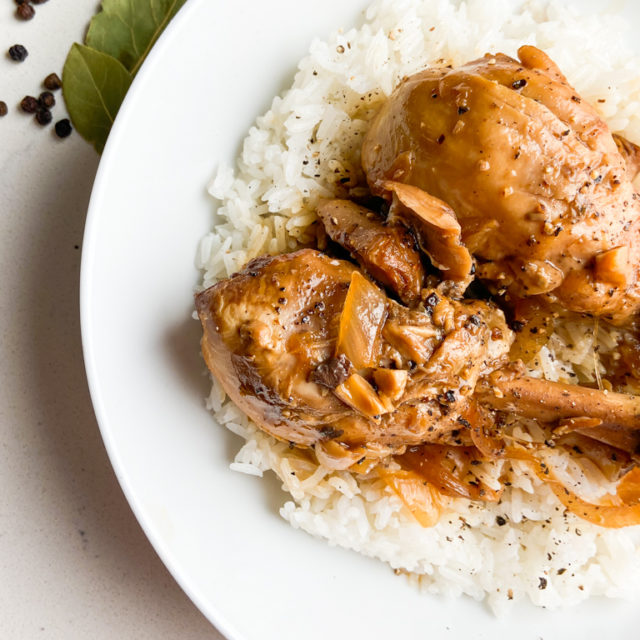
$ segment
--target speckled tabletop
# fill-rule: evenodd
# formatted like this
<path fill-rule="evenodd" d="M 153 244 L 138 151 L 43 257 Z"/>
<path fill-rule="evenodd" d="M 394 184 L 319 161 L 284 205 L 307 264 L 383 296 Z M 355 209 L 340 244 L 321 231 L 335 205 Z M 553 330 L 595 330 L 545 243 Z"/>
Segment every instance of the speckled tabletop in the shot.
<path fill-rule="evenodd" d="M 4 640 L 40 638 L 81 639 L 161 639 L 222 638 L 183 593 L 154 552 L 130 510 L 110 466 L 93 413 L 83 366 L 79 323 L 78 292 L 83 230 L 88 200 L 100 158 L 75 132 L 63 141 L 55 136 L 52 125 L 43 128 L 17 108 L 23 95 L 39 95 L 43 78 L 52 71 L 60 73 L 71 42 L 80 40 L 98 4 L 95 0 L 56 0 L 36 6 L 36 16 L 28 23 L 16 20 L 13 0 L 2 0 L 0 8 L 0 97 L 10 110 L 0 121 L 0 636 Z M 16 43 L 23 44 L 30 54 L 23 63 L 13 62 L 5 52 Z M 66 116 L 60 94 L 53 110 L 54 122 Z"/>

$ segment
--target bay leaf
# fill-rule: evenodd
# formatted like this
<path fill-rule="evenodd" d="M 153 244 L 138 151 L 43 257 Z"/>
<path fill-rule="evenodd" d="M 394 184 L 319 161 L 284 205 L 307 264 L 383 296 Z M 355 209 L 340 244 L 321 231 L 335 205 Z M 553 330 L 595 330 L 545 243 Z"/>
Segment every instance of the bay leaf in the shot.
<path fill-rule="evenodd" d="M 132 80 L 132 74 L 114 57 L 86 46 L 75 43 L 68 54 L 63 70 L 63 93 L 66 105 L 74 126 L 81 136 L 93 145 L 98 153 L 102 152 L 111 127 Z"/>
<path fill-rule="evenodd" d="M 134 76 L 159 36 L 186 0 L 103 0 L 101 10 L 91 21 L 85 41 L 88 46 L 108 54 L 119 60 L 130 72 Z"/>

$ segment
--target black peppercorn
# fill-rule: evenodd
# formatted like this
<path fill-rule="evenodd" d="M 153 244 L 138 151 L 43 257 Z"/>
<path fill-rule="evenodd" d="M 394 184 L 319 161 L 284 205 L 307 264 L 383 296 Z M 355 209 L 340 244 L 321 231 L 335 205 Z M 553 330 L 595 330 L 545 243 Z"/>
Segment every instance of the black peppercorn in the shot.
<path fill-rule="evenodd" d="M 69 119 L 66 118 L 59 121 L 55 124 L 55 132 L 57 136 L 61 138 L 65 138 L 69 136 L 72 132 L 72 128 Z"/>
<path fill-rule="evenodd" d="M 35 97 L 31 96 L 25 96 L 22 100 L 20 104 L 21 109 L 27 113 L 35 113 L 38 108 L 38 101 Z"/>
<path fill-rule="evenodd" d="M 41 93 L 39 97 L 38 102 L 41 107 L 45 107 L 49 109 L 55 105 L 55 99 L 52 93 L 47 91 Z"/>
<path fill-rule="evenodd" d="M 16 14 L 19 19 L 24 20 L 31 20 L 35 15 L 35 10 L 32 5 L 27 2 L 24 2 L 17 7 Z"/>
<path fill-rule="evenodd" d="M 19 44 L 15 44 L 9 48 L 8 53 L 12 60 L 17 62 L 21 62 L 25 60 L 28 55 L 28 51 L 24 46 Z"/>
<path fill-rule="evenodd" d="M 50 123 L 52 119 L 52 115 L 50 110 L 45 108 L 39 108 L 36 113 L 36 120 L 39 124 L 44 126 Z"/>
<path fill-rule="evenodd" d="M 50 73 L 44 80 L 44 87 L 50 91 L 54 91 L 60 89 L 62 85 L 62 81 L 56 73 Z"/>
<path fill-rule="evenodd" d="M 0 117 L 1 117 L 5 116 L 8 112 L 8 108 L 6 103 L 4 101 L 0 101 Z"/>

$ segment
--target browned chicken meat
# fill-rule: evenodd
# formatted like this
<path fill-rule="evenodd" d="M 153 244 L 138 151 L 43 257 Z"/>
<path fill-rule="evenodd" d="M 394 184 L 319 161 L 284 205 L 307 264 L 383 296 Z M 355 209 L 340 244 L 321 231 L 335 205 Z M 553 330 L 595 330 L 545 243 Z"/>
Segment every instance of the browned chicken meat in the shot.
<path fill-rule="evenodd" d="M 345 248 L 373 278 L 396 293 L 403 302 L 410 304 L 419 301 L 425 275 L 420 255 L 414 239 L 405 226 L 385 223 L 376 213 L 347 200 L 330 200 L 318 207 L 318 214 L 330 238 Z"/>
<path fill-rule="evenodd" d="M 573 431 L 631 454 L 640 461 L 640 398 L 634 395 L 602 391 L 576 385 L 569 385 L 523 376 L 517 365 L 492 373 L 481 381 L 477 389 L 479 401 L 495 409 L 535 420 L 543 424 L 556 425 L 555 434 L 558 438 Z"/>
<path fill-rule="evenodd" d="M 503 54 L 489 55 L 455 69 L 433 67 L 402 81 L 374 120 L 362 148 L 362 163 L 373 193 L 402 201 L 395 184 L 411 185 L 429 194 L 432 208 L 439 200 L 442 210 L 452 211 L 461 235 L 459 244 L 446 219 L 442 218 L 455 246 L 464 246 L 477 260 L 477 275 L 514 298 L 544 296 L 570 310 L 602 316 L 615 322 L 623 322 L 640 308 L 640 201 L 631 183 L 638 166 L 638 147 L 620 138 L 615 141 L 603 120 L 574 90 L 552 60 L 536 47 L 524 46 L 518 50 L 519 61 Z M 458 250 L 455 255 L 461 273 L 469 263 L 464 253 Z M 442 242 L 435 223 L 425 234 Z"/>
<path fill-rule="evenodd" d="M 233 401 L 264 430 L 279 439 L 304 447 L 313 447 L 319 461 L 331 468 L 347 468 L 363 457 L 373 459 L 404 451 L 407 446 L 429 443 L 472 445 L 481 437 L 483 450 L 501 448 L 499 438 L 494 437 L 491 412 L 512 412 L 558 428 L 559 436 L 574 431 L 636 455 L 639 443 L 640 398 L 527 378 L 507 360 L 513 337 L 499 308 L 479 300 L 454 301 L 433 290 L 425 290 L 424 304 L 411 309 L 389 299 L 382 290 L 347 261 L 333 259 L 308 248 L 294 253 L 252 260 L 243 271 L 196 295 L 196 305 L 204 330 L 202 345 L 206 362 Z"/>
<path fill-rule="evenodd" d="M 208 366 L 235 404 L 264 431 L 292 446 L 313 450 L 317 461 L 328 468 L 376 472 L 411 508 L 427 483 L 442 495 L 498 501 L 504 489 L 485 484 L 473 470 L 478 464 L 498 458 L 523 461 L 546 483 L 567 509 L 600 525 L 623 526 L 640 522 L 637 477 L 633 476 L 624 493 L 597 505 L 588 504 L 550 473 L 543 448 L 556 446 L 588 458 L 613 482 L 640 462 L 640 397 L 612 391 L 633 388 L 627 382 L 640 379 L 640 339 L 637 334 L 640 299 L 640 200 L 631 183 L 640 170 L 640 147 L 610 132 L 594 110 L 579 97 L 552 61 L 539 49 L 521 46 L 518 61 L 498 53 L 455 68 L 428 69 L 403 81 L 375 118 L 362 147 L 362 162 L 373 194 L 387 199 L 384 216 L 348 200 L 327 200 L 318 207 L 318 247 L 327 248 L 327 237 L 344 248 L 359 266 L 309 248 L 292 253 L 253 259 L 243 270 L 196 295 L 196 306 L 203 328 L 202 350 Z M 605 364 L 620 384 L 598 389 L 547 381 L 527 375 L 523 361 L 530 362 L 558 325 L 575 312 L 589 313 L 622 325 L 619 348 Z M 467 287 L 476 276 L 503 295 L 514 333 L 495 303 L 468 298 Z M 544 435 L 532 442 L 518 436 L 519 430 L 535 423 Z"/>
<path fill-rule="evenodd" d="M 415 187 L 395 182 L 386 182 L 385 187 L 394 194 L 393 203 L 386 222 L 376 213 L 347 200 L 329 200 L 318 207 L 318 214 L 329 237 L 349 251 L 363 269 L 393 292 L 406 304 L 413 304 L 420 300 L 425 275 L 418 246 L 428 255 L 432 263 L 441 271 L 442 279 L 437 288 L 446 294 L 460 297 L 473 278 L 475 267 L 469 251 L 461 244 L 461 229 L 452 210 L 443 203 Z"/>
<path fill-rule="evenodd" d="M 253 260 L 243 271 L 196 295 L 196 306 L 204 328 L 203 351 L 208 366 L 237 405 L 264 430 L 282 440 L 315 449 L 319 460 L 332 467 L 349 466 L 362 456 L 374 457 L 402 450 L 407 445 L 431 442 L 469 443 L 469 433 L 461 433 L 469 422 L 465 416 L 475 411 L 473 393 L 478 380 L 504 363 L 513 337 L 500 310 L 482 301 L 453 302 L 431 292 L 422 310 L 407 308 L 393 301 L 349 263 L 306 249 L 295 253 Z"/>

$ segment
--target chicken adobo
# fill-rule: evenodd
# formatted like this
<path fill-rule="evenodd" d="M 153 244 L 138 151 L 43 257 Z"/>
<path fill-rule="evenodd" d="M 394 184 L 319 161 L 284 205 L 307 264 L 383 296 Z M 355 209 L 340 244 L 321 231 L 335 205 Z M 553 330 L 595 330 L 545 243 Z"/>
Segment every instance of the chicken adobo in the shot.
<path fill-rule="evenodd" d="M 429 291 L 423 309 L 410 309 L 395 302 L 348 262 L 333 259 L 307 248 L 296 253 L 254 260 L 241 272 L 196 296 L 197 307 L 204 327 L 203 352 L 208 365 L 237 405 L 268 433 L 296 445 L 313 446 L 322 461 L 333 467 L 348 466 L 363 456 L 386 455 L 423 442 L 472 443 L 464 426 L 475 402 L 474 391 L 478 379 L 504 364 L 513 338 L 501 311 L 492 305 L 478 300 L 452 301 Z"/>
<path fill-rule="evenodd" d="M 506 426 L 511 418 L 533 421 L 549 435 L 549 442 L 595 450 L 622 474 L 640 458 L 640 397 L 608 389 L 553 382 L 530 376 L 520 358 L 544 344 L 534 341 L 527 348 L 516 338 L 515 325 L 531 320 L 531 334 L 550 334 L 560 314 L 587 314 L 629 327 L 640 306 L 640 201 L 631 183 L 640 166 L 639 147 L 611 134 L 594 109 L 579 97 L 553 62 L 540 50 L 525 45 L 516 60 L 502 54 L 488 55 L 459 68 L 430 68 L 403 81 L 375 117 L 362 147 L 362 162 L 372 194 L 388 201 L 383 214 L 347 200 L 327 200 L 318 207 L 319 223 L 331 243 L 326 253 L 310 247 L 293 253 L 255 258 L 241 271 L 196 295 L 196 306 L 204 331 L 202 346 L 207 365 L 234 402 L 263 430 L 294 447 L 312 450 L 320 463 L 331 469 L 355 468 L 364 461 L 394 460 L 432 481 L 434 463 L 442 480 L 444 459 L 458 459 L 457 468 L 506 455 L 523 460 L 530 454 L 512 447 Z M 500 494 L 474 485 L 455 494 L 480 499 L 496 499 Z M 495 299 L 475 299 L 467 289 L 475 278 L 488 286 Z M 578 502 L 586 515 L 590 510 L 568 493 L 558 496 L 569 508 Z"/>
<path fill-rule="evenodd" d="M 637 147 L 620 138 L 615 141 L 605 123 L 588 103 L 581 99 L 551 59 L 533 46 L 522 46 L 517 60 L 502 54 L 488 55 L 456 69 L 432 67 L 401 82 L 374 120 L 362 147 L 362 162 L 373 193 L 391 198 L 390 181 L 416 186 L 451 207 L 460 226 L 463 244 L 477 260 L 476 276 L 508 291 L 511 297 L 546 296 L 572 311 L 592 313 L 622 323 L 640 308 L 640 203 L 631 182 L 637 170 Z"/>

